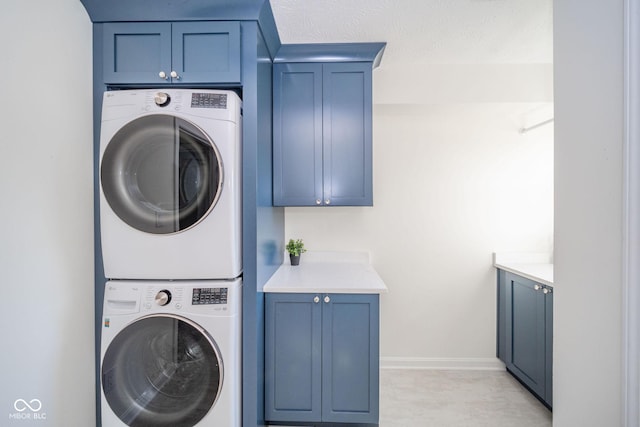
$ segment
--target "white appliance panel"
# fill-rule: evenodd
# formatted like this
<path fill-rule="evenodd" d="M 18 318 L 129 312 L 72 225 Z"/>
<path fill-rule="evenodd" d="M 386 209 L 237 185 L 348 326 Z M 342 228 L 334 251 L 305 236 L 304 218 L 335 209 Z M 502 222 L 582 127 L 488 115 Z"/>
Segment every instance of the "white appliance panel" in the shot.
<path fill-rule="evenodd" d="M 241 191 L 241 101 L 233 91 L 163 89 L 106 92 L 104 96 L 100 145 L 100 227 L 105 276 L 110 279 L 228 279 L 238 277 L 242 272 L 241 251 Z M 161 107 L 155 102 L 159 92 L 168 96 L 169 102 Z M 212 204 L 202 203 L 201 193 L 210 200 Z M 173 137 L 171 127 L 174 122 L 177 136 Z M 171 152 L 175 139 L 175 153 Z"/>
<path fill-rule="evenodd" d="M 239 279 L 232 281 L 143 282 L 133 281 L 113 281 L 106 284 L 103 310 L 101 348 L 101 407 L 103 427 L 118 427 L 142 425 L 153 425 L 159 427 L 203 427 L 213 425 L 235 427 L 241 424 L 241 283 Z"/>

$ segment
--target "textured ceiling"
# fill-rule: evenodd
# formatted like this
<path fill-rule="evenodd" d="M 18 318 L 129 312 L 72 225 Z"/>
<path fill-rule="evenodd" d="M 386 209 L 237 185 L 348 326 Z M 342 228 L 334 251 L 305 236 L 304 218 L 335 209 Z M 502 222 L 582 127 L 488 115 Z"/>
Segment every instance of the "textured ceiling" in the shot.
<path fill-rule="evenodd" d="M 281 38 L 283 43 L 317 43 L 387 41 L 381 68 L 418 64 L 528 64 L 552 63 L 552 0 L 270 0 Z"/>

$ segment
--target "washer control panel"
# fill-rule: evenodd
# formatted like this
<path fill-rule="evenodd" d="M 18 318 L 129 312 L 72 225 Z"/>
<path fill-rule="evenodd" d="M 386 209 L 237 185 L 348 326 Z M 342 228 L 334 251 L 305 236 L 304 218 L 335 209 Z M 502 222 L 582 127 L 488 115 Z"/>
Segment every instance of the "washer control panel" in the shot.
<path fill-rule="evenodd" d="M 224 304 L 227 304 L 228 294 L 228 288 L 224 287 L 218 287 L 216 288 L 194 288 L 192 292 L 192 305 Z"/>
<path fill-rule="evenodd" d="M 112 294 L 111 288 L 135 289 L 131 296 L 131 304 L 136 313 L 139 310 L 146 313 L 173 313 L 185 315 L 190 314 L 208 316 L 233 316 L 241 314 L 242 286 L 240 278 L 232 281 L 208 281 L 174 282 L 170 281 L 151 283 L 145 285 L 129 282 L 117 282 L 104 292 Z M 120 296 L 116 295 L 109 299 L 128 297 L 129 295 Z M 136 305 L 136 301 L 139 297 L 139 309 Z"/>

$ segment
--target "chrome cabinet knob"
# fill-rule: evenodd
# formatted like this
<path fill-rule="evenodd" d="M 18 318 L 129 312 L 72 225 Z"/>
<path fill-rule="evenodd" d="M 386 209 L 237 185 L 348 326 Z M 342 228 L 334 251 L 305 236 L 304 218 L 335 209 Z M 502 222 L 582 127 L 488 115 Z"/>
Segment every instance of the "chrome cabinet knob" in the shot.
<path fill-rule="evenodd" d="M 535 285 L 534 286 L 534 290 L 537 291 L 541 289 L 541 286 L 537 284 Z"/>
<path fill-rule="evenodd" d="M 160 71 L 158 75 L 159 75 L 159 77 L 165 80 L 169 79 L 168 78 L 165 72 L 164 71 Z"/>
<path fill-rule="evenodd" d="M 546 286 L 543 290 L 543 293 L 546 294 L 552 293 L 552 289 L 550 288 L 546 288 Z"/>
<path fill-rule="evenodd" d="M 331 302 L 330 301 L 330 298 L 327 294 L 324 298 L 324 302 L 327 303 Z"/>
<path fill-rule="evenodd" d="M 170 75 L 173 79 L 178 79 L 179 81 L 180 77 L 176 71 L 172 71 L 171 70 Z"/>
<path fill-rule="evenodd" d="M 315 203 L 317 204 L 315 205 L 319 205 L 323 202 L 319 199 L 316 199 Z"/>
<path fill-rule="evenodd" d="M 316 295 L 313 300 L 315 304 L 319 303 L 320 299 L 320 297 Z"/>
<path fill-rule="evenodd" d="M 326 205 L 329 205 L 331 203 L 330 199 L 326 199 L 325 202 Z"/>

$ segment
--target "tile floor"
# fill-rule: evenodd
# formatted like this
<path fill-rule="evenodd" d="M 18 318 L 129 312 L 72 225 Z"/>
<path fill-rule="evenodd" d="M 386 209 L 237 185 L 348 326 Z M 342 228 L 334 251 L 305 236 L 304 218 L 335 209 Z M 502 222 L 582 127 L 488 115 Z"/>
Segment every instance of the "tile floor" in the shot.
<path fill-rule="evenodd" d="M 547 427 L 551 426 L 552 413 L 534 397 L 506 371 L 438 370 L 420 370 L 382 369 L 380 380 L 380 427 Z"/>

